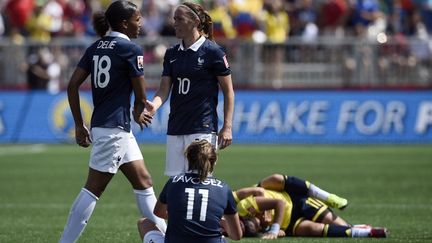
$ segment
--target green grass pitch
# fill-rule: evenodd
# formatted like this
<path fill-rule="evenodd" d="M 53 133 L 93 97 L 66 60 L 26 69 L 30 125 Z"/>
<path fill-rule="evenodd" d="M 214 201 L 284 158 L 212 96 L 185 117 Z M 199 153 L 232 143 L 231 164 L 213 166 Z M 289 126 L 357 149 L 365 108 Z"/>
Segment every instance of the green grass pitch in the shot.
<path fill-rule="evenodd" d="M 297 176 L 311 181 L 324 189 L 346 197 L 350 203 L 347 209 L 336 212 L 351 223 L 363 223 L 389 227 L 390 235 L 388 239 L 282 238 L 274 242 L 432 242 L 432 147 L 428 145 L 295 145 L 234 145 L 220 152 L 215 175 L 229 183 L 233 189 L 250 185 L 256 183 L 259 179 L 272 173 L 280 173 Z M 36 243 L 57 242 L 66 221 L 71 204 L 85 181 L 87 173 L 89 150 L 73 145 L 0 145 L 0 242 L 29 242 Z M 91 219 L 79 242 L 141 242 L 136 227 L 136 222 L 139 216 L 132 190 L 124 176 L 120 173 L 115 177 L 98 203 Z M 142 144 L 142 150 L 148 167 L 152 174 L 155 190 L 158 195 L 167 178 L 163 174 L 165 149 L 164 145 L 152 145 Z M 258 239 L 247 238 L 240 242 L 263 242 Z"/>

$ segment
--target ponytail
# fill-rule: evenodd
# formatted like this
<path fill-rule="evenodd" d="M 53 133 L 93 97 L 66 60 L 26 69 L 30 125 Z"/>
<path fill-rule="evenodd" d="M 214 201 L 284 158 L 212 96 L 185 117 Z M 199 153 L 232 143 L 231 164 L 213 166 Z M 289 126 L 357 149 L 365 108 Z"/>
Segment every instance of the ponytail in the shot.
<path fill-rule="evenodd" d="M 132 17 L 135 12 L 138 11 L 138 7 L 134 3 L 124 0 L 118 0 L 110 4 L 106 11 L 100 11 L 93 14 L 93 27 L 96 33 L 101 37 L 105 36 L 106 32 L 111 28 L 112 30 L 121 32 L 121 23 L 123 20 L 127 20 Z"/>
<path fill-rule="evenodd" d="M 106 33 L 109 29 L 109 25 L 107 20 L 105 16 L 105 12 L 103 11 L 98 11 L 93 14 L 92 21 L 93 27 L 96 33 L 101 37 L 105 36 Z"/>

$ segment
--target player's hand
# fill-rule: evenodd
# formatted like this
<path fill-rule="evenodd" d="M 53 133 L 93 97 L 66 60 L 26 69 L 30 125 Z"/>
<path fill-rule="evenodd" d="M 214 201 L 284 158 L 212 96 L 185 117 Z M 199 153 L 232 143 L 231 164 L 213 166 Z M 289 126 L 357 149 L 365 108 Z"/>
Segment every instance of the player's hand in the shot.
<path fill-rule="evenodd" d="M 264 234 L 263 235 L 261 238 L 262 239 L 268 239 L 272 240 L 273 239 L 277 239 L 278 237 L 278 235 L 276 234 L 270 233 L 268 232 Z"/>
<path fill-rule="evenodd" d="M 76 142 L 79 146 L 84 147 L 89 147 L 92 141 L 91 140 L 90 133 L 86 126 L 82 125 L 83 126 L 76 126 L 75 129 L 75 136 Z"/>
<path fill-rule="evenodd" d="M 134 108 L 132 112 L 134 119 L 134 121 L 139 125 L 141 130 L 145 129 L 143 128 L 145 127 L 143 126 L 148 127 L 150 123 L 151 125 L 151 119 L 152 121 L 153 117 L 149 112 L 144 109 L 142 113 L 138 114 L 135 110 Z"/>
<path fill-rule="evenodd" d="M 286 235 L 285 231 L 281 230 L 279 230 L 278 237 L 285 237 Z"/>
<path fill-rule="evenodd" d="M 146 100 L 145 105 L 145 109 L 152 117 L 155 114 L 157 109 L 156 108 L 153 102 L 149 100 Z"/>
<path fill-rule="evenodd" d="M 220 131 L 218 135 L 218 141 L 219 149 L 223 149 L 227 147 L 232 144 L 232 129 L 224 126 Z"/>

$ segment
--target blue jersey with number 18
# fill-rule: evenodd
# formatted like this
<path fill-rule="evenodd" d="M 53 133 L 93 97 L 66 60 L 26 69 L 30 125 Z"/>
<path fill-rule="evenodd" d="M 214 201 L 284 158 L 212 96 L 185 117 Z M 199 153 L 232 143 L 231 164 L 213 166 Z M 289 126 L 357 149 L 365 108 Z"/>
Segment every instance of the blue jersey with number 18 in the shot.
<path fill-rule="evenodd" d="M 224 242 L 221 233 L 220 220 L 224 214 L 228 215 L 236 213 L 236 205 L 230 187 L 225 183 L 213 177 L 208 177 L 201 183 L 197 174 L 191 173 L 186 173 L 172 177 L 165 185 L 159 197 L 161 203 L 167 204 L 168 216 L 168 224 L 166 233 L 165 242 L 186 243 L 217 243 Z"/>
<path fill-rule="evenodd" d="M 143 54 L 141 47 L 134 43 L 124 34 L 117 32 L 111 32 L 110 34 L 98 40 L 89 47 L 79 62 L 78 66 L 91 73 L 91 80 L 92 94 L 94 109 L 91 121 L 91 127 L 100 127 L 113 128 L 117 127 L 129 132 L 130 130 L 130 102 L 132 91 L 132 82 L 130 78 L 144 76 L 143 63 Z"/>

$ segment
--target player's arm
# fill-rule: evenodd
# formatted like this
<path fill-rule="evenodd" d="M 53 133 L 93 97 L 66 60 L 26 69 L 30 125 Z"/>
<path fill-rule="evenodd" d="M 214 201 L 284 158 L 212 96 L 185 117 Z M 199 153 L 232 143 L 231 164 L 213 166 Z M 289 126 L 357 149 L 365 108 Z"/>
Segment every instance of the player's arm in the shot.
<path fill-rule="evenodd" d="M 161 202 L 158 200 L 155 205 L 154 210 L 154 214 L 159 217 L 167 220 L 168 218 L 167 204 L 165 204 Z"/>
<path fill-rule="evenodd" d="M 134 102 L 133 115 L 135 122 L 140 125 L 141 129 L 143 129 L 143 124 L 147 127 L 149 123 L 151 123 L 152 116 L 149 114 L 144 112 L 145 107 L 147 98 L 145 90 L 146 88 L 146 83 L 144 77 L 145 76 L 140 76 L 136 77 L 131 78 L 133 90 L 134 92 L 135 98 Z"/>
<path fill-rule="evenodd" d="M 275 239 L 279 236 L 280 226 L 282 222 L 284 214 L 286 203 L 285 201 L 281 199 L 277 199 L 261 197 L 255 197 L 256 202 L 259 209 L 259 211 L 264 212 L 268 210 L 274 210 L 274 214 L 273 223 L 270 229 L 267 233 L 263 235 L 262 239 Z"/>
<path fill-rule="evenodd" d="M 79 88 L 89 75 L 89 71 L 88 73 L 84 68 L 77 67 L 74 71 L 69 81 L 67 89 L 68 100 L 75 124 L 75 135 L 76 143 L 80 146 L 84 147 L 88 147 L 91 143 L 90 134 L 88 130 L 84 124 L 80 107 L 80 103 Z"/>
<path fill-rule="evenodd" d="M 225 214 L 223 218 L 225 219 L 222 221 L 221 222 L 222 226 L 227 233 L 230 239 L 235 240 L 240 240 L 242 237 L 242 231 L 240 223 L 240 221 L 238 213 L 234 213 L 236 214 Z"/>
<path fill-rule="evenodd" d="M 234 192 L 234 195 L 236 199 L 236 201 L 239 201 L 249 196 L 264 196 L 264 189 L 259 187 L 248 187 L 246 188 L 241 188 Z"/>
<path fill-rule="evenodd" d="M 172 84 L 171 77 L 167 76 L 162 76 L 161 81 L 159 87 L 154 96 L 152 102 L 148 101 L 149 105 L 146 107 L 148 107 L 148 111 L 153 115 L 167 99 L 168 99 Z"/>
<path fill-rule="evenodd" d="M 225 76 L 218 76 L 217 78 L 220 86 L 223 93 L 224 101 L 224 118 L 223 125 L 218 135 L 218 143 L 220 146 L 220 150 L 232 144 L 232 126 L 234 107 L 234 92 L 231 75 L 227 75 Z"/>

